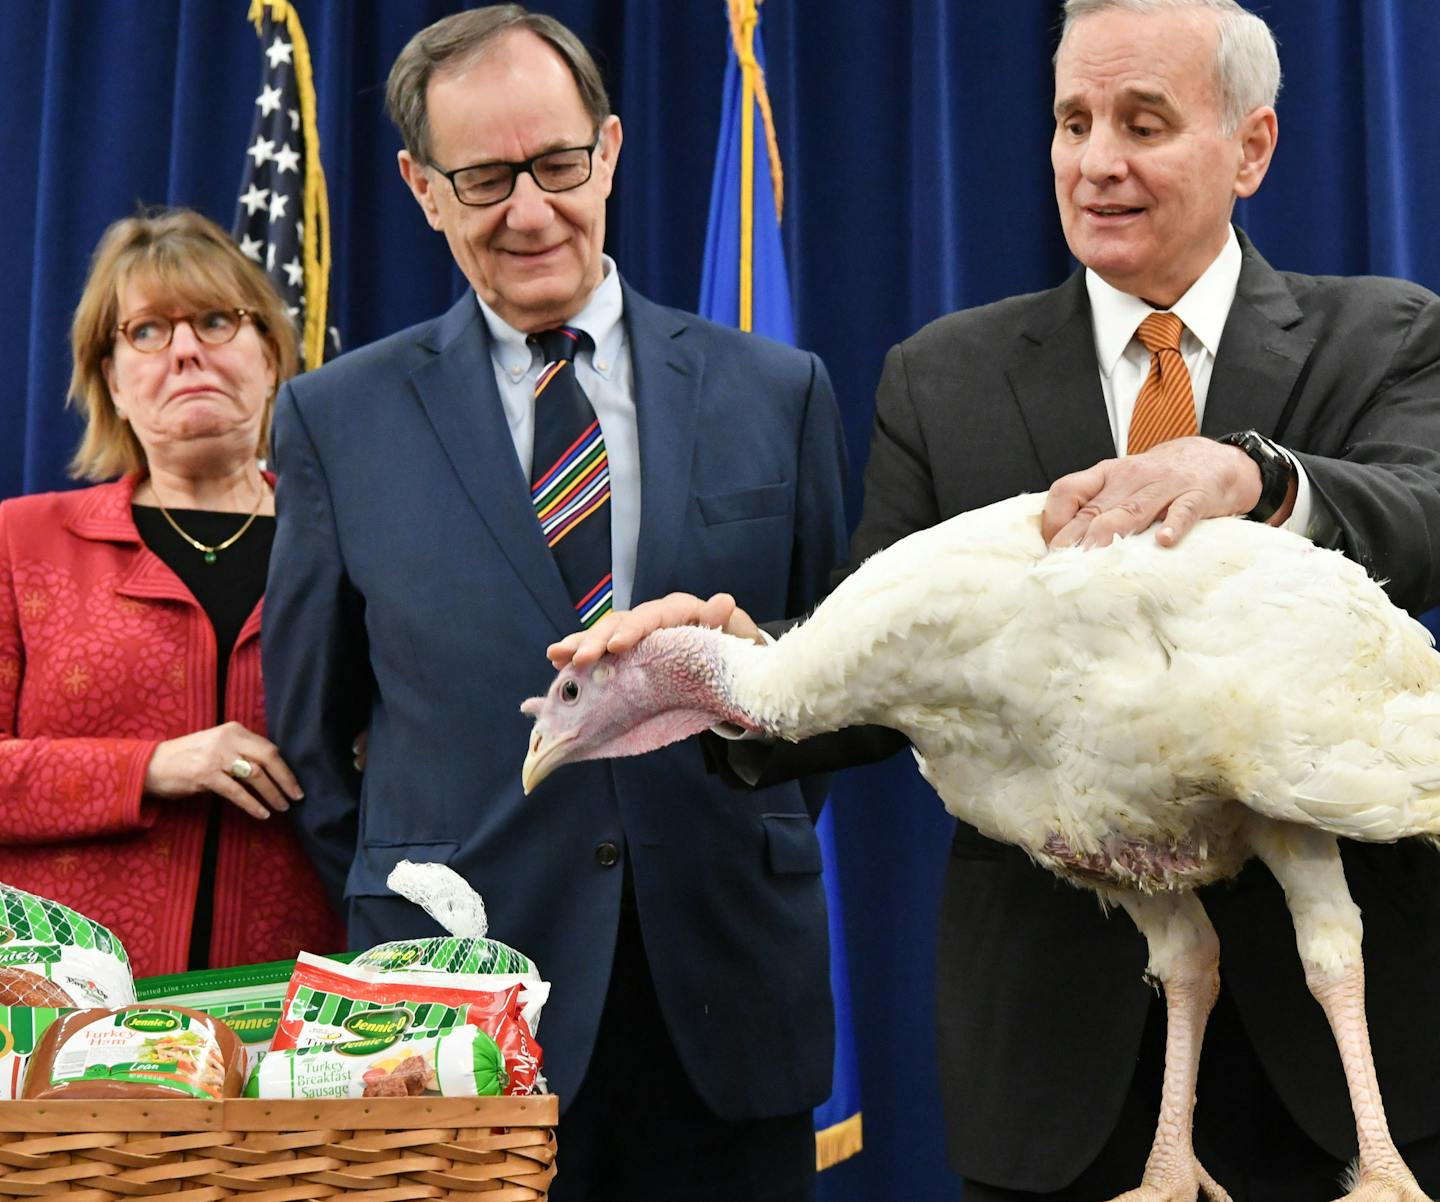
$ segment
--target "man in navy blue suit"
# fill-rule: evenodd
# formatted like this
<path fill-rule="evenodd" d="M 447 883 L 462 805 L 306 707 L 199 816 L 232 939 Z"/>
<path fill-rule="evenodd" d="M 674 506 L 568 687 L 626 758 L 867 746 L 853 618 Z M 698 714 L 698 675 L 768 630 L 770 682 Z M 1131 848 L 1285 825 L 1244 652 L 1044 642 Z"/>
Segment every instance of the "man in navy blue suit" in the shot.
<path fill-rule="evenodd" d="M 266 601 L 264 663 L 272 729 L 305 788 L 300 825 L 359 946 L 438 932 L 426 915 L 388 892 L 385 878 L 398 859 L 448 862 L 485 896 L 492 934 L 531 955 L 554 986 L 539 1035 L 549 1082 L 563 1105 L 554 1200 L 808 1199 L 815 1193 L 810 1109 L 828 1094 L 833 1039 L 815 791 L 791 784 L 740 797 L 706 775 L 690 749 L 575 769 L 524 798 L 519 778 L 530 727 L 518 704 L 549 684 L 545 647 L 579 626 L 608 589 L 617 608 L 677 590 L 705 595 L 725 586 L 751 613 L 774 619 L 812 605 L 844 550 L 842 437 L 830 383 L 817 357 L 653 304 L 631 289 L 602 251 L 607 201 L 623 137 L 592 59 L 572 34 L 555 21 L 507 4 L 454 15 L 418 33 L 394 64 L 387 99 L 404 141 L 400 174 L 472 287 L 448 313 L 344 356 L 282 389 L 275 422 L 279 525 Z M 554 398 L 563 392 L 582 408 L 608 467 L 608 484 L 574 512 L 610 523 L 604 589 L 578 596 L 565 557 L 595 527 L 557 528 L 537 505 Z M 561 360 L 539 346 L 558 326 L 574 350 Z M 349 761 L 358 730 L 369 732 L 363 775 Z"/>

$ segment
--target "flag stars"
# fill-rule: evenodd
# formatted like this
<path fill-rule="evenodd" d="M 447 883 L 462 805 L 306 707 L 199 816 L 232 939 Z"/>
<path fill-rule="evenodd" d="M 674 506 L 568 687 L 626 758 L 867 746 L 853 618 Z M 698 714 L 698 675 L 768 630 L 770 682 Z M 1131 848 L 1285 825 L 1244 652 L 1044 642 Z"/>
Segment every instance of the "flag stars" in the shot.
<path fill-rule="evenodd" d="M 256 213 L 268 206 L 269 188 L 258 188 L 255 183 L 251 182 L 247 190 L 239 199 L 239 203 L 245 206 L 248 215 L 253 217 Z"/>
<path fill-rule="evenodd" d="M 274 153 L 273 158 L 278 173 L 288 171 L 298 173 L 299 152 L 291 148 L 290 144 L 286 142 L 279 151 Z"/>
<path fill-rule="evenodd" d="M 287 112 L 290 122 L 292 132 L 298 131 L 300 124 L 300 113 L 298 109 L 290 108 Z"/>
<path fill-rule="evenodd" d="M 257 135 L 255 143 L 247 149 L 246 154 L 254 159 L 254 164 L 257 169 L 273 157 L 275 143 Z"/>
<path fill-rule="evenodd" d="M 283 265 L 283 269 L 286 273 L 288 284 L 297 287 L 303 283 L 304 277 L 304 270 L 297 253 L 291 260 Z"/>
<path fill-rule="evenodd" d="M 285 310 L 287 317 L 293 320 L 297 319 L 300 314 L 299 306 L 287 304 Z"/>
<path fill-rule="evenodd" d="M 242 235 L 240 249 L 243 254 L 258 264 L 261 260 L 261 252 L 262 244 L 260 240 L 246 235 Z"/>
<path fill-rule="evenodd" d="M 277 111 L 280 107 L 282 100 L 282 93 L 280 87 L 262 86 L 262 92 L 255 102 L 261 109 L 262 115 L 268 115 Z"/>
<path fill-rule="evenodd" d="M 267 273 L 273 273 L 276 256 L 276 245 L 272 242 L 267 245 L 266 250 L 266 269 Z"/>
<path fill-rule="evenodd" d="M 269 208 L 269 220 L 273 223 L 283 217 L 290 196 L 276 192 L 271 196 Z"/>
<path fill-rule="evenodd" d="M 271 70 L 276 69 L 281 63 L 292 64 L 292 43 L 285 41 L 277 35 L 268 49 L 264 52 Z"/>

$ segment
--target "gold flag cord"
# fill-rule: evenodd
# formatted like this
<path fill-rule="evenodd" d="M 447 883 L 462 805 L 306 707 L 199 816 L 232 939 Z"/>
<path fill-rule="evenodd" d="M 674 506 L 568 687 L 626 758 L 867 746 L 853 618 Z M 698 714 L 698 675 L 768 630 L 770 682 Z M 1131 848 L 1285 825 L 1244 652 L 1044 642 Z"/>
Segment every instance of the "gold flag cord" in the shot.
<path fill-rule="evenodd" d="M 760 0 L 727 0 L 733 45 L 742 74 L 742 108 L 739 303 L 738 327 L 745 331 L 753 330 L 754 132 L 754 112 L 759 108 L 765 132 L 777 222 L 781 219 L 783 208 L 783 176 L 773 117 L 763 72 L 754 53 L 754 38 Z"/>
<path fill-rule="evenodd" d="M 331 263 L 328 193 L 321 163 L 312 64 L 308 44 L 297 14 L 288 0 L 250 0 L 248 15 L 258 34 L 262 33 L 264 11 L 268 6 L 275 22 L 284 25 L 293 45 L 293 59 L 305 146 L 304 169 L 302 260 L 305 286 L 305 322 L 301 337 L 302 359 L 307 371 L 323 364 L 327 332 L 328 288 Z"/>

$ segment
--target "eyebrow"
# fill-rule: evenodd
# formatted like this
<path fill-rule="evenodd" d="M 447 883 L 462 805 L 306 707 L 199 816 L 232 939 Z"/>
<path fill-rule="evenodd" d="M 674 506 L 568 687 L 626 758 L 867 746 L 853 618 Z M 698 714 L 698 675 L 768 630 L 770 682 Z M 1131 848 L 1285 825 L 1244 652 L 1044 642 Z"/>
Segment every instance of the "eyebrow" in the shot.
<path fill-rule="evenodd" d="M 1177 110 L 1170 96 L 1163 92 L 1143 89 L 1127 88 L 1121 94 L 1121 101 L 1131 104 L 1153 109 L 1167 115 L 1172 114 Z M 1053 115 L 1059 119 L 1074 111 L 1085 107 L 1078 96 L 1067 96 L 1057 100 L 1053 107 Z"/>
<path fill-rule="evenodd" d="M 478 161 L 467 166 L 481 167 L 502 165 L 511 166 L 524 162 L 528 162 L 538 157 L 561 150 L 586 149 L 594 146 L 597 140 L 596 136 L 592 136 L 589 142 L 575 143 L 562 139 L 558 139 L 546 144 L 527 159 L 523 160 L 488 159 Z"/>

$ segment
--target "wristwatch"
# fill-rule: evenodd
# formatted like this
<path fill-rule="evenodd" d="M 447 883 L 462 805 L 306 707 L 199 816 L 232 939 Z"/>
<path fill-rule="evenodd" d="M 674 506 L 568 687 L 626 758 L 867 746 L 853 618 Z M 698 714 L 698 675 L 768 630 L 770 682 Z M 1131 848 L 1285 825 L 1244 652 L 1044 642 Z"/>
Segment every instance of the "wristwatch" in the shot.
<path fill-rule="evenodd" d="M 1291 484 L 1296 477 L 1294 464 L 1281 448 L 1268 438 L 1252 429 L 1229 433 L 1219 437 L 1216 441 L 1238 447 L 1252 459 L 1259 469 L 1262 485 L 1260 497 L 1254 508 L 1244 515 L 1249 520 L 1267 522 L 1284 504 Z"/>

